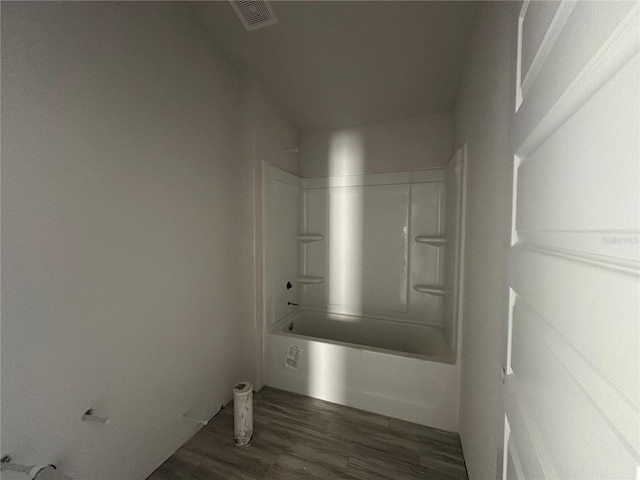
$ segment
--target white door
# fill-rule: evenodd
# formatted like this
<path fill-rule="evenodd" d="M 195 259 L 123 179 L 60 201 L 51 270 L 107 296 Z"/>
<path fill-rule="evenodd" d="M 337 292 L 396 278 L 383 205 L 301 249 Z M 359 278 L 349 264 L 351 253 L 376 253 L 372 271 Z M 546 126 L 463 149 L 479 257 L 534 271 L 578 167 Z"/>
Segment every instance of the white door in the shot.
<path fill-rule="evenodd" d="M 534 2 L 523 4 L 518 24 L 517 97 L 511 135 L 514 158 L 514 200 L 512 244 L 509 257 L 510 314 L 505 327 L 504 392 L 505 408 L 505 442 L 502 458 L 503 479 L 627 479 L 639 478 L 639 294 L 639 129 L 639 8 L 637 2 Z"/>

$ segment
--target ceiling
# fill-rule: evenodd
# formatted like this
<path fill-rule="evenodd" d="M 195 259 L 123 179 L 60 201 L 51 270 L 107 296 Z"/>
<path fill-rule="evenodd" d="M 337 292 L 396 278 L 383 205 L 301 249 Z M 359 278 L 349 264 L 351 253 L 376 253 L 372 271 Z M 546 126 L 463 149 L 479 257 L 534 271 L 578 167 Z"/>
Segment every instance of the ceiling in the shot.
<path fill-rule="evenodd" d="M 263 81 L 287 114 L 301 131 L 309 131 L 353 126 L 379 121 L 425 114 L 451 112 L 454 107 L 476 7 L 475 2 L 398 1 L 283 1 L 270 3 L 278 20 L 277 24 L 249 32 L 245 30 L 227 1 L 193 2 L 192 7 L 217 44 L 235 65 L 254 71 Z"/>

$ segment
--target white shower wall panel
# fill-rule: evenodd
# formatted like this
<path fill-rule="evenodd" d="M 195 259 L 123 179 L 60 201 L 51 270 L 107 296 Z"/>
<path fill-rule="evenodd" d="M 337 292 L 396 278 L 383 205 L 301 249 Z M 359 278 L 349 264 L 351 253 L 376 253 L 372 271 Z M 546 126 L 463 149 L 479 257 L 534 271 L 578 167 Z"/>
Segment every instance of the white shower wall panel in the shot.
<path fill-rule="evenodd" d="M 415 242 L 416 235 L 444 236 L 444 169 L 433 169 L 411 173 L 333 177 L 326 179 L 301 179 L 302 233 L 321 235 L 323 240 L 301 244 L 300 260 L 302 275 L 323 277 L 323 284 L 301 285 L 301 302 L 304 306 L 340 313 L 357 314 L 366 313 L 396 319 L 442 326 L 442 298 L 414 290 L 413 284 L 441 285 L 444 256 L 441 248 Z"/>
<path fill-rule="evenodd" d="M 328 269 L 328 304 L 330 308 L 346 310 L 354 312 L 375 311 L 382 313 L 406 313 L 408 209 L 409 189 L 407 185 L 383 185 L 385 186 L 343 187 L 329 189 L 329 207 L 328 244 L 329 248 Z"/>
<path fill-rule="evenodd" d="M 380 186 L 350 187 L 357 191 L 362 200 L 362 233 L 361 254 L 362 274 L 360 304 L 355 303 L 354 307 L 385 314 L 406 314 L 407 312 L 409 229 L 409 207 L 410 189 L 409 185 L 382 185 Z"/>
<path fill-rule="evenodd" d="M 267 315 L 270 322 L 278 321 L 292 312 L 293 308 L 287 302 L 298 303 L 298 291 L 296 279 L 298 275 L 299 266 L 298 261 L 298 223 L 300 216 L 300 193 L 298 177 L 292 175 L 273 167 L 268 166 L 264 184 L 265 202 L 266 248 L 270 253 L 266 257 L 267 262 L 265 272 L 267 283 L 266 288 L 272 290 L 265 300 Z M 290 288 L 286 287 L 288 282 L 292 283 Z"/>
<path fill-rule="evenodd" d="M 423 284 L 434 286 L 442 285 L 444 255 L 442 247 L 416 243 L 414 237 L 419 236 L 441 237 L 444 233 L 444 212 L 445 208 L 443 183 L 437 182 L 431 182 L 411 185 L 411 260 L 410 285 Z M 422 318 L 427 323 L 434 325 L 442 325 L 443 319 L 442 297 L 423 293 L 409 288 L 409 315 L 413 318 Z"/>
<path fill-rule="evenodd" d="M 303 275 L 318 276 L 324 279 L 329 278 L 328 261 L 328 244 L 326 240 L 328 236 L 329 208 L 329 189 L 315 189 L 311 190 L 302 190 L 301 212 L 302 218 L 300 223 L 302 232 L 322 235 L 324 240 L 303 245 L 300 252 L 301 258 L 300 263 Z M 326 306 L 328 297 L 327 290 L 327 282 L 310 286 L 300 285 L 300 299 L 302 304 L 314 307 Z"/>

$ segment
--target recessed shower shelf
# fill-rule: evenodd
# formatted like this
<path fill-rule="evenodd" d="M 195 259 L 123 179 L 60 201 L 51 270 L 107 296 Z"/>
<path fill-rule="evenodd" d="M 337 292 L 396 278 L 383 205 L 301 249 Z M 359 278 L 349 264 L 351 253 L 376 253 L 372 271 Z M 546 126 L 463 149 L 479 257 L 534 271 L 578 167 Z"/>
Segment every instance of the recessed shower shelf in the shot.
<path fill-rule="evenodd" d="M 419 292 L 425 293 L 437 296 L 445 296 L 445 291 L 442 287 L 438 286 L 421 284 L 415 284 L 413 288 Z"/>
<path fill-rule="evenodd" d="M 302 276 L 297 278 L 297 282 L 301 284 L 319 284 L 324 282 L 324 278 L 319 276 Z"/>
<path fill-rule="evenodd" d="M 309 243 L 323 240 L 324 236 L 320 234 L 302 234 L 298 235 L 298 240 L 303 243 Z"/>
<path fill-rule="evenodd" d="M 415 236 L 415 242 L 429 245 L 438 247 L 446 245 L 446 238 L 438 236 Z"/>

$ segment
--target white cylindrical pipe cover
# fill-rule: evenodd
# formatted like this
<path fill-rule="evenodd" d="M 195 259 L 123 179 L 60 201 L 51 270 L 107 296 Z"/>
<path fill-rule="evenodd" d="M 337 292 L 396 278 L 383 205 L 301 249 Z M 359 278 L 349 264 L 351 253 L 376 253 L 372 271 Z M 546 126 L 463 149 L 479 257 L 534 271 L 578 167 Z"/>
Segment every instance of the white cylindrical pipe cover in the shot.
<path fill-rule="evenodd" d="M 251 383 L 247 382 L 241 382 L 234 386 L 234 437 L 236 446 L 245 446 L 250 443 L 253 433 L 253 387 Z"/>

